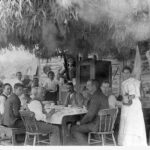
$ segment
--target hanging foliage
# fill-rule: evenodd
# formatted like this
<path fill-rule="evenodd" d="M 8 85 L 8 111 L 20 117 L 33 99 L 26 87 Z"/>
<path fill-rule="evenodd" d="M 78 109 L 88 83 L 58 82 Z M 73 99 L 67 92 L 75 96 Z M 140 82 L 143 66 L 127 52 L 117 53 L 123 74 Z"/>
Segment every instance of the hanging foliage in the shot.
<path fill-rule="evenodd" d="M 104 56 L 108 54 L 117 55 L 121 53 L 126 54 L 128 57 L 131 48 L 135 48 L 136 42 L 141 40 L 145 40 L 149 38 L 150 33 L 149 22 L 149 9 L 150 3 L 146 0 L 142 2 L 140 0 L 130 1 L 123 0 L 120 4 L 120 0 L 111 0 L 107 1 L 99 0 L 0 0 L 0 39 L 1 45 L 5 43 L 12 43 L 17 41 L 27 45 L 39 44 L 40 50 L 43 52 L 42 57 L 48 57 L 51 53 L 56 51 L 56 48 L 67 49 L 72 50 L 73 53 L 79 53 L 77 52 L 86 53 L 95 51 Z"/>

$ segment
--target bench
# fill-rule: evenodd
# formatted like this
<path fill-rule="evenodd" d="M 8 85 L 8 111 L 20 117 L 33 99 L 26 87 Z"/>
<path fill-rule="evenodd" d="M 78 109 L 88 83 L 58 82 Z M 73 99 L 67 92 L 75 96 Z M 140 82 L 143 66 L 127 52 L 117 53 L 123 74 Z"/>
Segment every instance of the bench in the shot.
<path fill-rule="evenodd" d="M 16 139 L 16 135 L 23 134 L 25 134 L 25 129 L 16 128 L 12 128 L 1 125 L 0 126 L 0 140 L 1 144 L 3 140 L 4 141 L 9 140 L 10 141 L 12 145 L 16 145 L 17 144 Z"/>

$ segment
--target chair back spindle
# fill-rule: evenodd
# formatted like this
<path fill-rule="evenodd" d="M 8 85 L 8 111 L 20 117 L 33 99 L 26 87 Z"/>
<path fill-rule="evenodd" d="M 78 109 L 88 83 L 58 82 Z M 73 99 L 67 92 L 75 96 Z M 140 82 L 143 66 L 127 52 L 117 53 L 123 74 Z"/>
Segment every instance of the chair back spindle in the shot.
<path fill-rule="evenodd" d="M 99 128 L 99 132 L 109 132 L 113 131 L 115 121 L 117 116 L 118 110 L 117 108 L 112 108 L 114 109 L 106 109 L 100 110 L 98 114 L 100 119 Z"/>
<path fill-rule="evenodd" d="M 26 131 L 29 132 L 33 133 L 34 132 L 38 132 L 38 126 L 37 126 L 35 117 L 33 112 L 27 111 L 20 111 L 21 117 L 25 125 Z"/>
<path fill-rule="evenodd" d="M 35 118 L 35 114 L 32 112 L 28 110 L 21 110 L 20 113 L 22 119 L 24 123 L 26 129 L 26 133 L 24 145 L 27 145 L 29 140 L 31 140 L 32 138 L 33 144 L 34 145 L 42 143 L 47 145 L 48 144 L 49 146 L 50 142 L 50 137 L 51 131 L 47 131 L 47 132 L 40 130 L 37 122 Z M 40 135 L 42 136 L 43 134 L 47 134 L 49 135 L 48 138 L 41 139 Z M 33 136 L 33 138 L 30 137 Z"/>
<path fill-rule="evenodd" d="M 109 140 L 113 141 L 114 145 L 116 145 L 116 143 L 114 135 L 114 130 L 113 130 L 117 115 L 118 111 L 117 107 L 112 109 L 104 109 L 99 111 L 98 114 L 100 122 L 99 123 L 99 130 L 96 132 L 89 132 L 88 137 L 88 143 L 91 144 L 95 144 L 102 143 L 102 145 L 105 145 L 105 143 L 107 140 L 111 141 Z M 93 136 L 92 138 L 92 135 L 98 135 L 99 137 L 98 139 Z M 111 137 L 107 137 L 106 135 L 111 135 Z"/>

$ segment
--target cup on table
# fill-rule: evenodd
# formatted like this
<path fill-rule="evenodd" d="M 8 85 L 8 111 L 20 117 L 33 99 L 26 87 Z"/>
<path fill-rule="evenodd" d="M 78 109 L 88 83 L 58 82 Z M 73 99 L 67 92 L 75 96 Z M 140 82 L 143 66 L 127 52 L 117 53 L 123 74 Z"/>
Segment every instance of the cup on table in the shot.
<path fill-rule="evenodd" d="M 68 105 L 69 108 L 73 107 L 71 106 L 73 105 Z"/>

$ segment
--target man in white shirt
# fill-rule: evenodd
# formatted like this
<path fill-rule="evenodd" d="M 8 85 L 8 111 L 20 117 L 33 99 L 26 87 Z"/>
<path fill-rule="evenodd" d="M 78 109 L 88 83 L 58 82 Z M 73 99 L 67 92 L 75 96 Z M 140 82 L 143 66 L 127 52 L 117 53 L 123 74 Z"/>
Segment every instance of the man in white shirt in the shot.
<path fill-rule="evenodd" d="M 0 96 L 0 114 L 3 115 L 4 111 L 4 106 L 8 96 L 11 94 L 12 88 L 10 84 L 9 83 L 5 83 L 3 86 L 3 92 Z"/>
<path fill-rule="evenodd" d="M 22 73 L 21 72 L 17 72 L 16 74 L 16 78 L 12 81 L 12 86 L 13 88 L 16 83 L 20 83 L 23 84 L 22 79 Z"/>
<path fill-rule="evenodd" d="M 57 91 L 58 81 L 57 81 L 54 79 L 55 75 L 53 71 L 49 71 L 47 75 L 48 77 L 43 84 L 43 87 L 47 88 L 45 89 L 52 92 L 56 92 Z"/>
<path fill-rule="evenodd" d="M 31 101 L 28 105 L 28 109 L 32 112 L 34 112 L 36 120 L 37 120 L 37 124 L 39 128 L 39 130 L 47 132 L 51 131 L 52 132 L 50 142 L 51 140 L 51 145 L 60 145 L 60 141 L 59 128 L 58 126 L 55 126 L 51 124 L 46 123 L 46 120 L 56 111 L 54 110 L 53 110 L 49 113 L 48 114 L 44 113 L 44 111 L 41 101 L 43 100 L 44 94 L 44 89 L 40 87 L 33 87 L 37 89 L 37 93 L 33 100 L 31 100 Z"/>
<path fill-rule="evenodd" d="M 57 103 L 56 104 L 57 99 L 58 84 L 59 85 L 58 83 L 59 82 L 54 79 L 55 75 L 53 71 L 49 71 L 48 74 L 48 79 L 46 79 L 46 80 L 43 85 L 43 86 L 46 90 L 45 100 L 49 100 L 48 101 L 50 100 L 55 102 L 56 105 Z"/>

